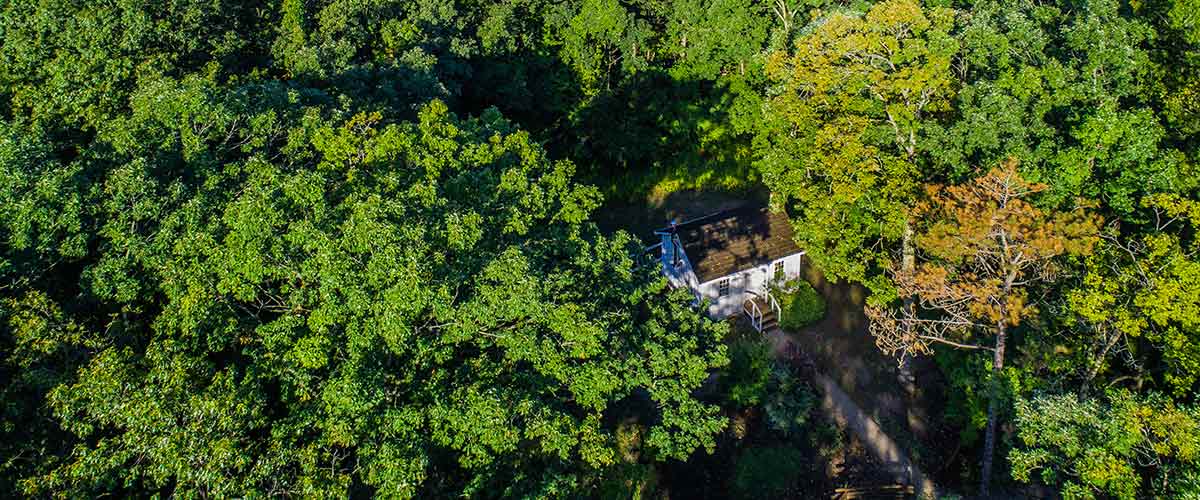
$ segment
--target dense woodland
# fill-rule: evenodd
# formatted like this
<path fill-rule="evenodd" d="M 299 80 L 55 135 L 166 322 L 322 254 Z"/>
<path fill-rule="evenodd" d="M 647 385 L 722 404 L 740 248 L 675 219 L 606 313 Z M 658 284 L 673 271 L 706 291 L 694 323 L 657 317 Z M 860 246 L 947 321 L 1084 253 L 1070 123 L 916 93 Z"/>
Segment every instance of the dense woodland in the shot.
<path fill-rule="evenodd" d="M 958 450 L 936 478 L 944 495 L 1014 497 L 1038 493 L 1069 498 L 1200 498 L 1200 3 L 1195 0 L 952 1 L 700 0 L 107 0 L 15 0 L 0 4 L 0 490 L 22 496 L 575 497 L 690 498 L 699 483 L 711 497 L 828 497 L 820 459 L 842 438 L 817 417 L 813 389 L 726 323 L 706 319 L 639 256 L 646 233 L 599 228 L 598 215 L 682 191 L 767 191 L 772 209 L 786 212 L 813 265 L 828 278 L 865 286 L 873 341 L 904 379 L 915 363 L 929 363 L 945 400 L 940 420 L 953 431 L 940 447 Z M 743 443 L 742 408 L 770 423 L 758 445 Z"/>

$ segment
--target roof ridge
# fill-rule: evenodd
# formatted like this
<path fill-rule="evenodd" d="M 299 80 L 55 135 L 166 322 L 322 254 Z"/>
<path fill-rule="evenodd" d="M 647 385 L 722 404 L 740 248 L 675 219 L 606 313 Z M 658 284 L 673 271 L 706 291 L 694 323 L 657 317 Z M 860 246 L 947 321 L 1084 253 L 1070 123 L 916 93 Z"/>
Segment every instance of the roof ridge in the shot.
<path fill-rule="evenodd" d="M 677 225 L 677 234 L 698 279 L 703 282 L 749 268 L 760 266 L 786 256 L 803 252 L 794 240 L 794 234 L 785 214 L 772 212 L 766 207 L 750 205 L 721 211 L 695 219 L 685 226 Z"/>
<path fill-rule="evenodd" d="M 728 213 L 743 211 L 757 211 L 771 213 L 768 206 L 756 207 L 749 204 L 742 206 L 722 209 L 681 222 L 678 222 L 674 225 L 677 230 L 683 226 L 693 224 Z M 655 230 L 655 233 L 669 232 L 672 227 L 668 226 L 661 229 Z"/>

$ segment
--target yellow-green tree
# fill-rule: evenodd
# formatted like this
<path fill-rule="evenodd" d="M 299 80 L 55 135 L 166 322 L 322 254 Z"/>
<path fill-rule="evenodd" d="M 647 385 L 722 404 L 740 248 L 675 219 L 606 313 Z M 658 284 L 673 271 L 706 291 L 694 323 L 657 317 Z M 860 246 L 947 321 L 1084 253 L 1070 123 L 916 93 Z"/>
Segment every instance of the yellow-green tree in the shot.
<path fill-rule="evenodd" d="M 1083 392 L 1087 393 L 1100 376 L 1106 374 L 1141 381 L 1152 379 L 1179 396 L 1193 394 L 1200 378 L 1200 262 L 1195 258 L 1200 247 L 1193 236 L 1200 225 L 1200 202 L 1174 195 L 1160 194 L 1144 198 L 1141 204 L 1151 212 L 1153 225 L 1139 235 L 1122 235 L 1115 226 L 1105 234 L 1103 250 L 1087 260 L 1087 269 L 1080 283 L 1065 294 L 1066 309 L 1074 335 L 1066 340 L 1072 347 L 1069 352 L 1076 357 L 1072 365 L 1082 367 Z M 1114 363 L 1116 353 L 1125 353 L 1132 362 Z M 1161 361 L 1151 362 L 1146 358 L 1152 355 Z"/>
<path fill-rule="evenodd" d="M 1115 498 L 1125 500 L 1140 498 L 1195 498 L 1200 491 L 1197 481 L 1200 470 L 1200 413 L 1199 409 L 1178 406 L 1161 394 L 1138 395 L 1125 390 L 1113 390 L 1101 398 L 1079 398 L 1075 394 L 1043 395 L 1016 402 L 1017 446 L 1009 455 L 1013 478 L 1022 482 L 1038 481 L 1058 488 L 1064 499 Z"/>
<path fill-rule="evenodd" d="M 956 85 L 950 64 L 958 46 L 950 35 L 956 14 L 945 8 L 924 9 L 914 0 L 892 0 L 875 5 L 864 15 L 836 12 L 814 20 L 807 34 L 798 38 L 791 54 L 775 54 L 769 64 L 769 73 L 780 85 L 768 105 L 767 122 L 758 140 L 762 154 L 760 166 L 777 208 L 787 208 L 801 244 L 820 267 L 831 276 L 876 284 L 876 292 L 889 288 L 871 268 L 889 259 L 894 242 L 906 240 L 907 213 L 923 176 L 921 155 L 923 132 L 939 113 L 948 110 Z"/>

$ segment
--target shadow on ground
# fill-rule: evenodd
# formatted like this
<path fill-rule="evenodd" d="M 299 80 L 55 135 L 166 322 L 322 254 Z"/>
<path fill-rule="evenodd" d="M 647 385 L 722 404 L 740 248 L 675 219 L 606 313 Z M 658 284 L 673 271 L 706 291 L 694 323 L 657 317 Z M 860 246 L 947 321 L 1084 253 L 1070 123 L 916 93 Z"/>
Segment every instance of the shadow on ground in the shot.
<path fill-rule="evenodd" d="M 803 268 L 804 276 L 827 301 L 826 316 L 821 322 L 788 334 L 812 360 L 817 370 L 827 375 L 876 423 L 919 463 L 936 472 L 945 464 L 941 462 L 955 451 L 945 449 L 940 443 L 958 441 L 945 441 L 944 427 L 941 423 L 944 378 L 929 358 L 916 359 L 913 365 L 919 391 L 910 402 L 898 380 L 896 360 L 881 353 L 869 332 L 864 307 L 868 292 L 861 285 L 830 281 L 806 259 Z"/>
<path fill-rule="evenodd" d="M 861 285 L 829 282 L 806 258 L 803 268 L 804 277 L 827 299 L 826 316 L 822 321 L 796 332 L 791 332 L 793 337 L 813 359 L 820 371 L 827 374 L 877 421 L 884 419 L 902 419 L 905 409 L 901 390 L 895 376 L 896 362 L 879 351 L 868 331 L 868 321 L 863 311 L 867 292 Z"/>

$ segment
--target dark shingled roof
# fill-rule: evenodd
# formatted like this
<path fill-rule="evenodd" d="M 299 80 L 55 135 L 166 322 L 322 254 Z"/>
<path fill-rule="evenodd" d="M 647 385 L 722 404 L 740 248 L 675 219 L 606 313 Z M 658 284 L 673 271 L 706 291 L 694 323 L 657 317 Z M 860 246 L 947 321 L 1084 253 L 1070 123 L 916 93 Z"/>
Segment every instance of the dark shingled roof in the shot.
<path fill-rule="evenodd" d="M 722 212 L 680 225 L 676 230 L 698 280 L 702 283 L 770 262 L 802 251 L 794 242 L 792 227 L 783 213 L 771 213 L 766 209 L 752 206 Z"/>

